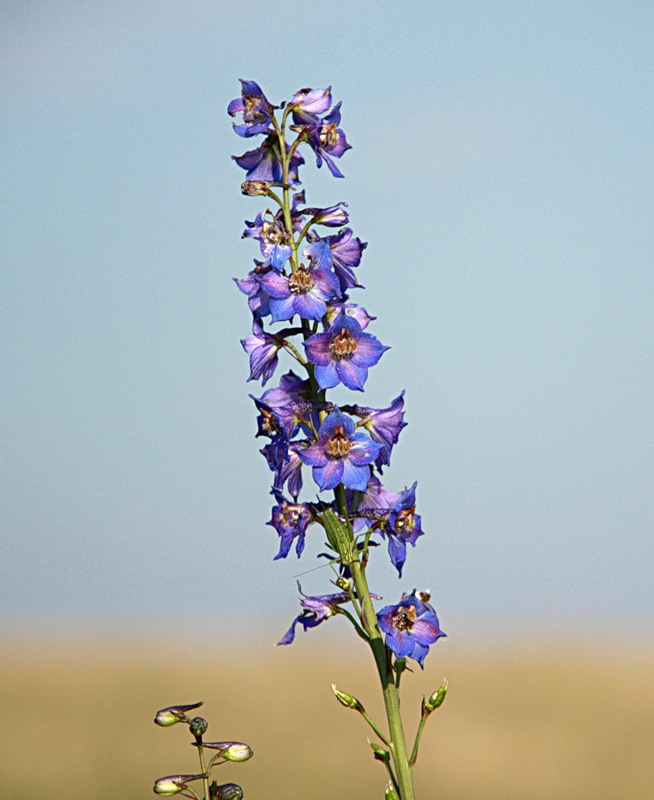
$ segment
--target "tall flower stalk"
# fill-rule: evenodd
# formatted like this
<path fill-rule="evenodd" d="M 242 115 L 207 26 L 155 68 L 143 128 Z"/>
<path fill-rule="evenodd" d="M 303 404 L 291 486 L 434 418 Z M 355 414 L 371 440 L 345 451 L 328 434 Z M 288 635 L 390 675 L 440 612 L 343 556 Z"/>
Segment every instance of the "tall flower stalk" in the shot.
<path fill-rule="evenodd" d="M 385 539 L 391 563 L 401 578 L 409 544 L 414 548 L 422 532 L 421 518 L 416 512 L 416 484 L 397 493 L 385 487 L 380 479 L 404 426 L 404 391 L 382 410 L 356 404 L 337 406 L 328 400 L 327 391 L 341 384 L 349 390 L 363 392 L 369 372 L 388 349 L 367 328 L 374 318 L 349 295 L 361 289 L 356 272 L 366 246 L 350 229 L 346 202 L 322 208 L 306 206 L 304 190 L 300 190 L 299 170 L 305 163 L 300 149 L 312 151 L 318 168 L 325 164 L 334 177 L 343 178 L 337 162 L 350 147 L 341 126 L 341 104 L 332 105 L 331 89 L 301 89 L 287 102 L 273 106 L 255 81 L 242 81 L 242 94 L 228 105 L 229 115 L 240 117 L 233 130 L 243 138 L 263 137 L 260 145 L 233 159 L 246 173 L 242 194 L 267 199 L 271 205 L 246 224 L 243 236 L 258 241 L 260 253 L 248 275 L 235 281 L 247 298 L 252 317 L 252 333 L 241 341 L 250 361 L 250 380 L 266 383 L 276 373 L 283 350 L 303 375 L 288 371 L 275 386 L 252 398 L 258 413 L 258 435 L 268 440 L 261 451 L 273 473 L 272 492 L 275 499 L 270 523 L 280 537 L 277 558 L 286 558 L 292 548 L 301 557 L 309 528 L 322 526 L 330 552 L 319 555 L 331 565 L 336 592 L 315 596 L 304 595 L 299 584 L 301 611 L 278 644 L 292 644 L 298 624 L 306 631 L 337 615 L 344 616 L 372 652 L 382 689 L 387 719 L 387 731 L 372 718 L 359 700 L 333 687 L 338 701 L 358 712 L 372 729 L 380 743 L 371 743 L 374 757 L 385 765 L 388 775 L 386 798 L 415 799 L 412 773 L 426 719 L 444 701 L 446 683 L 424 702 L 417 731 L 409 747 L 400 711 L 400 683 L 409 658 L 423 666 L 430 647 L 444 635 L 427 592 L 405 592 L 397 604 L 374 609 L 381 598 L 370 591 L 366 571 L 373 548 Z M 309 470 L 313 484 L 308 493 L 320 492 L 317 502 L 299 499 Z"/>

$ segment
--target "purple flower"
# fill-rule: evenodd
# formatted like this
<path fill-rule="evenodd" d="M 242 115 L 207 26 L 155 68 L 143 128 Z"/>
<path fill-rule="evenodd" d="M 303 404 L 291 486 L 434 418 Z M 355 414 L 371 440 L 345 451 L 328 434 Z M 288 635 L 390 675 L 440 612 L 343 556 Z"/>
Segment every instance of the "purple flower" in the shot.
<path fill-rule="evenodd" d="M 378 318 L 371 315 L 361 306 L 354 304 L 334 303 L 330 303 L 326 316 L 327 320 L 331 326 L 338 315 L 342 310 L 349 316 L 353 317 L 359 324 L 362 330 L 366 329 L 370 322 Z"/>
<path fill-rule="evenodd" d="M 246 170 L 246 181 L 261 181 L 281 183 L 283 179 L 283 171 L 280 156 L 279 143 L 275 134 L 269 134 L 260 147 L 247 152 L 240 156 L 232 156 L 233 160 L 242 168 Z M 294 184 L 299 183 L 298 174 L 298 169 L 305 161 L 296 150 L 292 157 L 289 167 L 289 183 Z"/>
<path fill-rule="evenodd" d="M 256 278 L 270 270 L 270 267 L 264 267 L 259 263 L 255 261 L 255 268 L 248 273 L 243 279 L 233 278 L 240 291 L 248 296 L 248 306 L 253 315 L 257 318 L 261 318 L 270 314 L 270 310 L 269 305 L 270 297 Z"/>
<path fill-rule="evenodd" d="M 307 400 L 310 389 L 309 381 L 301 379 L 290 370 L 280 380 L 280 386 L 268 389 L 262 394 L 261 401 L 274 412 L 285 428 L 289 437 L 293 436 L 301 422 L 298 416 L 311 409 L 311 403 Z"/>
<path fill-rule="evenodd" d="M 334 205 L 326 208 L 312 207 L 298 209 L 294 212 L 298 217 L 307 216 L 312 216 L 311 224 L 320 224 L 329 227 L 339 227 L 346 224 L 349 219 L 348 215 L 344 208 L 347 208 L 347 203 L 342 201 Z"/>
<path fill-rule="evenodd" d="M 243 347 L 250 357 L 250 375 L 247 381 L 262 379 L 262 386 L 272 376 L 278 364 L 278 352 L 282 345 L 274 336 L 265 332 L 259 322 L 255 320 L 253 324 L 253 334 L 240 341 Z"/>
<path fill-rule="evenodd" d="M 271 520 L 267 524 L 273 526 L 280 537 L 280 549 L 274 560 L 287 557 L 293 542 L 296 538 L 296 554 L 299 559 L 304 548 L 306 530 L 312 519 L 311 507 L 304 503 L 292 503 L 286 500 L 280 492 L 273 489 L 273 493 L 278 503 L 273 507 Z"/>
<path fill-rule="evenodd" d="M 383 466 L 390 466 L 390 458 L 393 446 L 397 443 L 400 433 L 407 424 L 404 420 L 404 390 L 400 395 L 393 400 L 389 408 L 385 409 L 377 409 L 357 406 L 357 414 L 363 418 L 363 426 L 369 432 L 372 439 L 383 446 L 375 462 L 381 473 Z"/>
<path fill-rule="evenodd" d="M 385 606 L 377 615 L 380 628 L 386 635 L 386 644 L 393 652 L 397 658 L 409 657 L 417 661 L 424 669 L 424 660 L 432 644 L 446 635 L 440 628 L 439 621 L 434 609 L 429 603 L 430 595 L 424 592 L 416 593 L 415 588 L 410 595 L 404 595 L 398 605 Z"/>
<path fill-rule="evenodd" d="M 264 266 L 270 266 L 279 271 L 290 257 L 292 252 L 290 245 L 286 243 L 288 238 L 281 218 L 281 212 L 274 216 L 269 210 L 257 215 L 254 221 L 246 221 L 246 228 L 243 234 L 243 238 L 253 238 L 259 240 L 261 252 L 265 259 Z"/>
<path fill-rule="evenodd" d="M 271 444 L 266 454 L 270 469 L 276 469 L 288 459 L 289 435 L 282 419 L 273 409 L 264 402 L 250 395 L 260 413 L 257 419 L 258 427 L 257 437 L 264 436 L 271 439 Z"/>
<path fill-rule="evenodd" d="M 351 147 L 346 140 L 345 134 L 339 126 L 341 120 L 340 107 L 340 101 L 324 119 L 307 120 L 308 124 L 302 126 L 307 140 L 316 155 L 316 164 L 319 169 L 322 165 L 324 159 L 328 167 L 334 177 L 342 178 L 343 175 L 332 159 L 341 157 Z"/>
<path fill-rule="evenodd" d="M 271 298 L 269 303 L 273 321 L 289 320 L 297 313 L 300 317 L 320 321 L 327 311 L 327 302 L 339 295 L 339 285 L 336 276 L 330 270 L 307 268 L 303 264 L 288 276 L 272 271 L 262 276 L 260 282 Z"/>
<path fill-rule="evenodd" d="M 302 611 L 300 615 L 295 618 L 290 628 L 277 645 L 287 645 L 293 643 L 295 636 L 295 628 L 297 624 L 301 624 L 305 631 L 318 625 L 333 615 L 338 612 L 338 605 L 350 601 L 348 592 L 343 592 L 319 596 L 308 596 L 303 593 L 298 581 L 298 590 L 302 596 L 300 600 Z"/>
<path fill-rule="evenodd" d="M 333 268 L 339 280 L 343 291 L 349 288 L 360 286 L 353 271 L 360 264 L 363 251 L 368 245 L 357 237 L 353 237 L 353 231 L 349 228 L 344 228 L 335 235 L 321 238 L 310 230 L 308 237 L 310 244 L 304 249 L 304 254 L 311 257 L 319 267 Z"/>
<path fill-rule="evenodd" d="M 266 459 L 270 468 L 274 471 L 274 490 L 283 491 L 284 486 L 288 481 L 288 491 L 296 501 L 303 486 L 301 468 L 303 464 L 297 452 L 310 444 L 309 440 L 301 440 L 288 445 L 283 458 L 279 458 L 279 448 L 272 442 L 267 445 L 260 451 Z"/>
<path fill-rule="evenodd" d="M 414 482 L 411 488 L 404 491 L 394 504 L 382 531 L 388 535 L 388 550 L 391 561 L 398 571 L 398 576 L 401 577 L 402 569 L 406 559 L 406 547 L 408 543 L 414 546 L 417 540 L 423 533 L 421 526 L 421 516 L 415 513 L 416 506 L 415 493 L 417 482 Z"/>
<path fill-rule="evenodd" d="M 315 124 L 319 115 L 324 113 L 330 108 L 332 100 L 331 95 L 331 85 L 325 89 L 321 89 L 313 90 L 309 88 L 305 88 L 298 91 L 289 102 L 288 105 L 292 109 L 294 124 Z"/>
<path fill-rule="evenodd" d="M 407 544 L 415 545 L 418 538 L 423 534 L 420 515 L 415 514 L 416 505 L 415 494 L 417 482 L 410 488 L 398 493 L 384 487 L 374 473 L 370 478 L 365 493 L 359 497 L 356 512 L 359 518 L 374 520 L 380 523 L 379 531 L 383 537 L 388 539 L 388 549 L 390 560 L 397 570 L 400 578 L 406 560 Z"/>
<path fill-rule="evenodd" d="M 229 103 L 228 110 L 229 115 L 233 117 L 238 113 L 242 113 L 244 122 L 242 125 L 233 124 L 234 132 L 243 137 L 250 137 L 258 134 L 271 132 L 271 118 L 274 108 L 266 98 L 258 84 L 253 81 L 241 80 L 242 89 L 240 97 L 233 100 Z"/>
<path fill-rule="evenodd" d="M 322 491 L 334 489 L 340 482 L 347 488 L 365 492 L 370 474 L 369 465 L 377 455 L 381 446 L 371 440 L 367 434 L 355 431 L 355 425 L 351 418 L 343 414 L 338 408 L 327 416 L 320 427 L 318 442 L 297 453 L 304 464 L 312 466 L 314 479 Z"/>
<path fill-rule="evenodd" d="M 313 335 L 304 344 L 308 358 L 315 366 L 315 377 L 321 389 L 332 388 L 341 382 L 349 389 L 362 391 L 368 375 L 368 368 L 376 364 L 388 347 L 382 345 L 378 339 L 370 334 L 362 332 L 361 326 L 357 321 L 342 310 L 327 332 Z"/>

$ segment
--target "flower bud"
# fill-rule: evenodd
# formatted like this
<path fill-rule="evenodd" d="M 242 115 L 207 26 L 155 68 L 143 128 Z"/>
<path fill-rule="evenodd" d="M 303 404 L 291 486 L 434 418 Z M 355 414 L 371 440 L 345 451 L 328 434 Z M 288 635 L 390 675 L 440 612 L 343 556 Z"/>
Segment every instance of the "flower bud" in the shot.
<path fill-rule="evenodd" d="M 248 744 L 236 742 L 227 741 L 225 742 L 202 742 L 201 745 L 204 749 L 209 749 L 219 751 L 215 754 L 229 761 L 238 762 L 245 761 L 253 756 L 253 752 Z M 194 746 L 199 746 L 195 742 Z"/>
<path fill-rule="evenodd" d="M 447 680 L 444 680 L 443 684 L 439 688 L 439 689 L 432 693 L 429 698 L 424 704 L 424 708 L 427 714 L 432 712 L 441 706 L 444 701 L 447 692 L 448 686 Z"/>
<path fill-rule="evenodd" d="M 170 796 L 182 792 L 186 787 L 189 782 L 207 777 L 205 774 L 184 774 L 176 775 L 166 776 L 156 780 L 152 790 L 157 794 L 164 796 Z"/>
<path fill-rule="evenodd" d="M 264 196 L 268 194 L 269 186 L 268 182 L 260 180 L 245 181 L 241 186 L 242 195 L 251 196 Z"/>
<path fill-rule="evenodd" d="M 335 685 L 332 685 L 332 689 L 338 701 L 346 707 L 356 710 L 363 713 L 365 710 L 362 704 L 355 698 L 345 693 L 338 690 Z"/>
<path fill-rule="evenodd" d="M 391 783 L 389 782 L 386 786 L 385 796 L 385 800 L 400 800 Z"/>
<path fill-rule="evenodd" d="M 344 591 L 348 591 L 351 587 L 351 581 L 342 576 L 335 581 L 335 585 L 339 588 Z"/>
<path fill-rule="evenodd" d="M 243 743 L 232 742 L 222 755 L 228 760 L 234 762 L 241 762 L 250 759 L 253 755 L 253 751 L 248 745 Z"/>
<path fill-rule="evenodd" d="M 217 785 L 215 781 L 210 785 L 210 796 L 211 800 L 241 800 L 244 796 L 243 790 L 239 785 L 232 783 Z"/>
<path fill-rule="evenodd" d="M 190 723 L 190 732 L 197 738 L 203 736 L 206 731 L 208 727 L 208 723 L 206 719 L 198 716 L 193 718 Z"/>
<path fill-rule="evenodd" d="M 375 760 L 380 761 L 384 763 L 388 763 L 390 756 L 389 752 L 381 746 L 369 740 L 368 741 L 369 745 L 373 752 Z"/>
<path fill-rule="evenodd" d="M 185 712 L 197 708 L 202 705 L 201 701 L 193 704 L 181 705 L 167 707 L 158 711 L 154 719 L 155 724 L 164 727 L 171 726 L 180 722 L 189 722 Z"/>

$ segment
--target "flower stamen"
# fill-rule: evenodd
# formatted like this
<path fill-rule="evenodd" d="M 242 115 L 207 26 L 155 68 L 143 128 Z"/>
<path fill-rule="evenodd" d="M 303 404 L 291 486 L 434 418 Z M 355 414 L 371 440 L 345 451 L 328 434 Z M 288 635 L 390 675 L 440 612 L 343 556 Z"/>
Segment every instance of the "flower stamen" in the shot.
<path fill-rule="evenodd" d="M 330 342 L 329 349 L 334 359 L 339 360 L 350 357 L 357 350 L 357 341 L 346 328 L 341 328 L 341 332 Z"/>
<path fill-rule="evenodd" d="M 351 448 L 351 443 L 345 434 L 344 429 L 339 426 L 336 429 L 332 438 L 327 442 L 325 450 L 328 456 L 333 459 L 341 459 L 347 456 Z"/>
<path fill-rule="evenodd" d="M 293 272 L 289 278 L 289 288 L 292 293 L 297 294 L 305 294 L 311 290 L 314 285 L 313 279 L 303 263 L 297 270 Z"/>

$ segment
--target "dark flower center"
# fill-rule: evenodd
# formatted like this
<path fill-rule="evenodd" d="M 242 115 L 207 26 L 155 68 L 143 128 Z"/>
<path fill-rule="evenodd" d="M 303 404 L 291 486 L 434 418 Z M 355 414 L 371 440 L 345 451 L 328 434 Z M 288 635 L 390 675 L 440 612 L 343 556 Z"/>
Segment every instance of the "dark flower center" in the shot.
<path fill-rule="evenodd" d="M 289 279 L 289 288 L 291 292 L 297 294 L 301 293 L 304 294 L 310 291 L 314 284 L 311 274 L 307 270 L 305 266 L 301 265 L 298 270 L 292 273 Z"/>
<path fill-rule="evenodd" d="M 265 409 L 261 409 L 262 420 L 261 425 L 262 431 L 269 434 L 272 434 L 281 432 L 281 428 L 277 418 L 272 412 Z"/>
<path fill-rule="evenodd" d="M 261 102 L 261 98 L 256 97 L 248 94 L 244 94 L 243 97 L 245 108 L 244 116 L 248 116 L 253 120 L 263 120 L 265 116 L 260 109 Z"/>
<path fill-rule="evenodd" d="M 415 520 L 414 516 L 416 507 L 414 506 L 408 509 L 404 509 L 397 513 L 395 527 L 399 530 L 405 529 L 410 532 L 415 528 Z"/>
<path fill-rule="evenodd" d="M 357 350 L 357 344 L 356 340 L 346 328 L 342 328 L 340 334 L 334 337 L 330 343 L 329 348 L 335 360 L 340 360 L 346 358 L 352 355 Z"/>
<path fill-rule="evenodd" d="M 336 428 L 331 439 L 326 443 L 326 452 L 329 457 L 333 459 L 341 459 L 348 455 L 351 448 L 351 443 L 345 434 L 344 429 L 340 426 Z"/>
<path fill-rule="evenodd" d="M 327 147 L 335 145 L 338 141 L 337 127 L 335 123 L 329 123 L 321 126 L 319 138 L 322 147 Z"/>
<path fill-rule="evenodd" d="M 396 629 L 400 631 L 411 630 L 417 617 L 415 606 L 410 605 L 405 607 L 399 607 L 393 616 L 393 624 Z"/>

